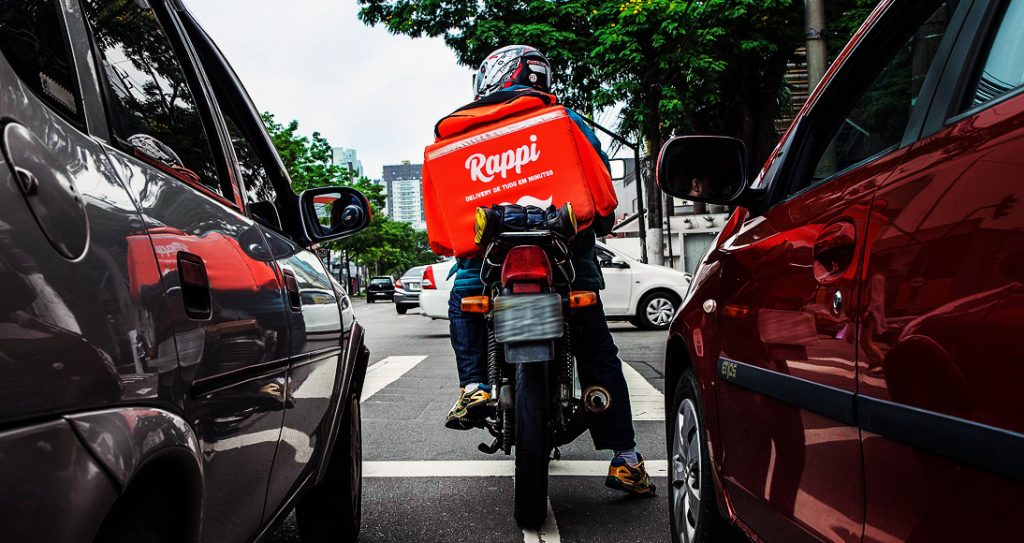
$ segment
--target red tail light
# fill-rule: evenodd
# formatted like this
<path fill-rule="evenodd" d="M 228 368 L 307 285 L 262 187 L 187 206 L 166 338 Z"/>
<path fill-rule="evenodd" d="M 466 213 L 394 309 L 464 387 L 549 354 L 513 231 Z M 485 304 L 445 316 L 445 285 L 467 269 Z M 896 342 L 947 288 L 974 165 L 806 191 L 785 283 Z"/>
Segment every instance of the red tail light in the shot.
<path fill-rule="evenodd" d="M 434 270 L 432 266 L 428 266 L 422 278 L 421 287 L 423 289 L 437 289 L 435 282 Z"/>
<path fill-rule="evenodd" d="M 515 282 L 542 281 L 549 285 L 552 280 L 552 270 L 547 256 L 539 246 L 525 245 L 512 248 L 508 253 L 503 264 L 501 280 L 503 284 L 507 285 Z"/>
<path fill-rule="evenodd" d="M 398 288 L 402 288 L 402 283 L 400 279 L 399 279 L 395 281 L 395 287 Z"/>

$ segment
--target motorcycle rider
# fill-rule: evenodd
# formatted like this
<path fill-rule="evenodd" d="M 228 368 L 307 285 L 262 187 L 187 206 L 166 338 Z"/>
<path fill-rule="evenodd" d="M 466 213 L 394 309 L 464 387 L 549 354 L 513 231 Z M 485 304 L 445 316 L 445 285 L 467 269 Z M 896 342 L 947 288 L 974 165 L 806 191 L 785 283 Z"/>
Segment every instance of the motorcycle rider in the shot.
<path fill-rule="evenodd" d="M 574 310 L 569 319 L 579 377 L 583 387 L 600 386 L 610 392 L 612 400 L 608 409 L 600 415 L 591 415 L 590 431 L 596 449 L 615 451 L 605 485 L 636 495 L 654 495 L 655 488 L 646 472 L 642 456 L 636 452 L 629 396 L 616 346 L 609 330 L 602 306 L 598 304 L 592 307 Z M 485 415 L 483 408 L 492 397 L 487 378 L 487 327 L 483 315 L 461 312 L 462 297 L 483 294 L 486 285 L 480 280 L 481 263 L 479 259 L 458 259 L 453 271 L 455 278 L 449 305 L 450 337 L 457 361 L 461 388 L 459 396 L 446 419 L 446 427 L 459 430 L 472 429 L 474 418 Z M 546 57 L 533 47 L 513 44 L 494 51 L 482 63 L 475 78 L 476 101 L 488 96 L 490 102 L 521 92 L 540 92 L 551 94 L 552 67 Z M 597 291 L 604 289 L 604 281 L 597 263 L 594 246 L 597 236 L 607 235 L 614 223 L 614 214 L 606 216 L 594 216 L 592 227 L 578 233 L 569 244 L 576 276 L 571 289 Z M 568 110 L 569 116 L 601 157 L 606 169 L 610 169 L 608 158 L 594 132 L 576 112 Z M 472 115 L 472 103 L 457 110 L 461 116 Z"/>

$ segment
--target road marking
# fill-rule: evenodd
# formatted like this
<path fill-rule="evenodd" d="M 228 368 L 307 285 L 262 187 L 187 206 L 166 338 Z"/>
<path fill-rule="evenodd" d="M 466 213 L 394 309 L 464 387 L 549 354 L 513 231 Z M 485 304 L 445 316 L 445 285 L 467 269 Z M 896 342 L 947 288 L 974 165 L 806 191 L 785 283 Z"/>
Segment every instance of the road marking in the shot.
<path fill-rule="evenodd" d="M 427 356 L 390 356 L 371 366 L 367 370 L 360 400 L 364 402 L 379 391 L 395 381 L 425 359 Z"/>
<path fill-rule="evenodd" d="M 437 477 L 512 477 L 514 473 L 514 460 L 481 460 L 477 461 L 363 461 L 363 476 L 376 478 Z M 549 476 L 580 476 L 605 477 L 608 472 L 609 461 L 563 461 L 552 461 L 549 465 Z M 645 464 L 650 477 L 667 477 L 667 460 L 647 460 Z"/>
<path fill-rule="evenodd" d="M 664 396 L 637 371 L 625 362 L 622 362 L 622 369 L 629 391 L 633 420 L 648 421 L 664 421 L 665 417 L 664 406 Z"/>
<path fill-rule="evenodd" d="M 560 537 L 550 499 L 547 499 L 547 515 L 544 522 L 538 530 L 528 529 L 523 529 L 524 543 L 560 543 Z"/>

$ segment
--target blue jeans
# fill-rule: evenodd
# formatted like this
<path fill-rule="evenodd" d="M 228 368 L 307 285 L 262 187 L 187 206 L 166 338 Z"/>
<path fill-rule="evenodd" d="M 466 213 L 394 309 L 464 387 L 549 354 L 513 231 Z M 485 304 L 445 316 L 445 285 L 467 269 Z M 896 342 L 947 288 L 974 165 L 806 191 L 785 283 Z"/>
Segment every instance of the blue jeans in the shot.
<path fill-rule="evenodd" d="M 633 427 L 630 400 L 617 349 L 607 324 L 602 305 L 598 304 L 592 307 L 574 310 L 569 317 L 573 353 L 577 362 L 577 370 L 582 388 L 601 386 L 608 390 L 612 398 L 609 409 L 600 415 L 590 415 L 590 432 L 596 449 L 622 451 L 635 448 L 635 433 Z M 482 292 L 453 290 L 449 302 L 450 336 L 458 367 L 460 386 L 487 382 L 487 325 L 484 317 L 478 314 L 464 314 L 461 310 L 461 301 L 464 296 L 478 295 Z"/>

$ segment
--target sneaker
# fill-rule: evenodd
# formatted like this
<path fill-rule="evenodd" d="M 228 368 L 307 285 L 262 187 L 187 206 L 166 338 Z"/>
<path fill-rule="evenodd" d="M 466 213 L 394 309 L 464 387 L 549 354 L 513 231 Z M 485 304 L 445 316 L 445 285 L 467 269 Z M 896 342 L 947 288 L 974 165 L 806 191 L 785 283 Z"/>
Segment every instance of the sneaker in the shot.
<path fill-rule="evenodd" d="M 632 467 L 624 458 L 617 456 L 612 459 L 607 478 L 605 483 L 607 487 L 623 491 L 630 495 L 648 497 L 654 496 L 656 488 L 647 474 L 642 456 L 638 455 L 640 462 Z"/>
<path fill-rule="evenodd" d="M 445 426 L 450 429 L 467 430 L 479 426 L 480 408 L 487 405 L 491 398 L 490 391 L 479 388 L 475 385 L 469 385 L 461 390 L 459 397 L 446 417 Z"/>

